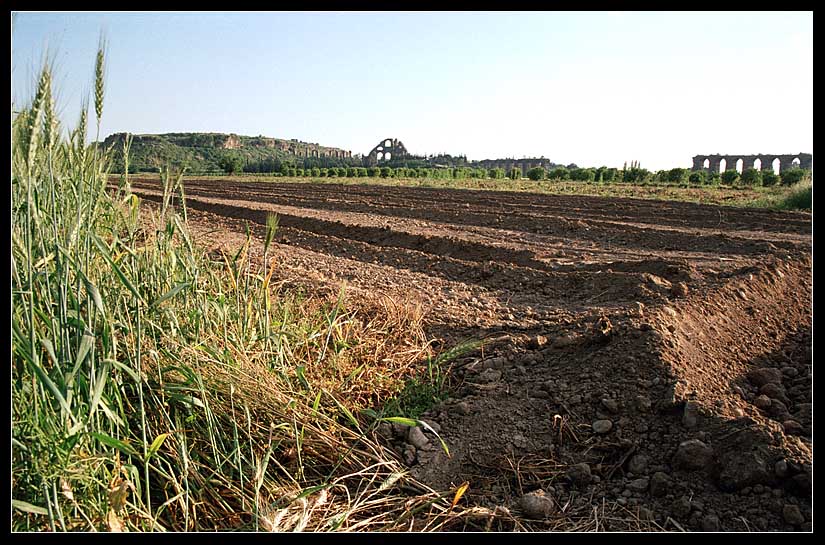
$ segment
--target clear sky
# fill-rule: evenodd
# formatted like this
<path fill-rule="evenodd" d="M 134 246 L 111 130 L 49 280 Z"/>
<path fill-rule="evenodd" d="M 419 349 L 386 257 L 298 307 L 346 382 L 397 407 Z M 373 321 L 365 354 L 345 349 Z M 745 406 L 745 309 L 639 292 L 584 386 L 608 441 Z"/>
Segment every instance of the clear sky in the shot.
<path fill-rule="evenodd" d="M 398 137 L 413 154 L 465 154 L 470 159 L 543 156 L 557 163 L 617 167 L 634 159 L 650 170 L 691 165 L 692 155 L 712 153 L 792 153 L 813 152 L 813 12 L 496 12 L 184 13 L 20 12 L 12 15 L 12 95 L 16 105 L 29 101 L 34 76 L 46 49 L 54 56 L 62 117 L 74 127 L 82 96 L 91 89 L 95 53 L 101 30 L 109 41 L 102 137 L 112 133 L 218 132 L 300 139 L 366 154 L 383 138 Z"/>

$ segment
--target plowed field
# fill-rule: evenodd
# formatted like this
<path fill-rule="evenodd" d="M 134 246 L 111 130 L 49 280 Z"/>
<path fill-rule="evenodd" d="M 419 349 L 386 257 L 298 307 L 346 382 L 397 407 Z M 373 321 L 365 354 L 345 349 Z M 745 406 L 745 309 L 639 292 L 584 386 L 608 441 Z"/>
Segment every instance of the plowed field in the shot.
<path fill-rule="evenodd" d="M 810 213 L 778 212 L 663 201 L 464 190 L 189 180 L 186 185 L 189 220 L 201 244 L 235 249 L 245 238 L 245 224 L 262 240 L 268 212 L 278 213 L 280 222 L 274 254 L 282 280 L 313 289 L 346 287 L 350 293 L 382 293 L 404 303 L 420 305 L 427 316 L 427 331 L 446 347 L 467 337 L 490 339 L 484 351 L 455 369 L 462 382 L 455 395 L 426 415 L 451 448 L 450 459 L 432 442 L 416 448 L 398 427 L 385 429 L 387 438 L 418 479 L 444 491 L 469 480 L 468 502 L 506 510 L 532 522 L 530 528 L 558 527 L 558 520 L 590 520 L 588 530 L 640 529 L 750 531 L 811 529 L 812 398 L 812 237 Z M 161 199 L 158 182 L 133 181 L 134 192 L 149 200 Z M 540 488 L 552 501 L 552 512 L 535 512 L 530 500 Z"/>

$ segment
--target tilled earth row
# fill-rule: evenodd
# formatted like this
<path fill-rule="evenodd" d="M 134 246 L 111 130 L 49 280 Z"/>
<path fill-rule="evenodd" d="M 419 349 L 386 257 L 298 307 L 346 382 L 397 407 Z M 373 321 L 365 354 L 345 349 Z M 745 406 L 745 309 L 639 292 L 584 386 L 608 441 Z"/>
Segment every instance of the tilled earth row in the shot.
<path fill-rule="evenodd" d="M 461 362 L 453 371 L 462 382 L 455 395 L 425 416 L 451 448 L 448 458 L 430 433 L 387 425 L 380 430 L 417 478 L 445 491 L 469 481 L 466 501 L 518 516 L 537 529 L 594 520 L 598 530 L 666 529 L 739 531 L 810 530 L 812 523 L 811 215 L 648 200 L 369 186 L 256 183 L 231 184 L 213 180 L 192 180 L 186 186 L 189 220 L 201 242 L 216 248 L 238 248 L 248 224 L 257 238 L 262 238 L 268 213 L 280 216 L 274 257 L 281 280 L 311 289 L 347 287 L 349 293 L 380 293 L 424 309 L 428 332 L 447 346 L 467 337 L 492 339 L 481 355 Z M 132 188 L 147 200 L 160 200 L 159 184 L 137 180 Z M 625 514 L 598 517 L 607 503 Z"/>

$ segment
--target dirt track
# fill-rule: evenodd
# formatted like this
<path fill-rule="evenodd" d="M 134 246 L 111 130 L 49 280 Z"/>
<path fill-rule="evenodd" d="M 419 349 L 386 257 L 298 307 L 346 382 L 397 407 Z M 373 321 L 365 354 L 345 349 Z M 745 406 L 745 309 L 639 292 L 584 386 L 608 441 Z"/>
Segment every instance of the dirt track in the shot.
<path fill-rule="evenodd" d="M 464 381 L 457 395 L 428 414 L 452 449 L 449 459 L 431 443 L 417 448 L 409 444 L 401 429 L 383 430 L 418 478 L 440 489 L 471 481 L 468 501 L 527 515 L 523 496 L 540 488 L 554 498 L 551 519 L 585 517 L 605 501 L 620 506 L 651 527 L 693 530 L 809 530 L 811 526 L 811 215 L 647 200 L 389 187 L 259 183 L 233 184 L 212 180 L 188 181 L 186 187 L 190 223 L 203 244 L 237 247 L 244 238 L 245 221 L 262 238 L 267 213 L 276 212 L 280 219 L 275 256 L 280 277 L 298 285 L 336 288 L 344 280 L 349 292 L 382 292 L 396 299 L 421 305 L 428 316 L 428 332 L 448 345 L 466 337 L 496 338 L 485 353 L 457 371 Z M 134 181 L 134 191 L 149 200 L 159 200 L 158 182 Z M 605 518 L 598 530 L 627 530 L 626 522 Z"/>

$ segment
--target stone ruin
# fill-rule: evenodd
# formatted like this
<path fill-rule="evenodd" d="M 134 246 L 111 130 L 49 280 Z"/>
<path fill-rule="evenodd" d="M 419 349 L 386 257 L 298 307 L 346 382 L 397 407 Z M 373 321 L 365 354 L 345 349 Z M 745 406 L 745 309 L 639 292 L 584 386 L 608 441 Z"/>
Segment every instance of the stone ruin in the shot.
<path fill-rule="evenodd" d="M 400 140 L 393 138 L 388 138 L 383 140 L 370 151 L 366 158 L 366 163 L 372 166 L 382 162 L 390 161 L 392 159 L 397 159 L 405 157 L 409 153 L 404 145 Z"/>
<path fill-rule="evenodd" d="M 703 170 L 713 172 L 738 169 L 738 161 L 742 161 L 742 170 L 753 168 L 759 170 L 772 169 L 775 160 L 779 159 L 779 173 L 794 167 L 812 170 L 812 154 L 807 153 L 791 154 L 759 154 L 752 155 L 722 155 L 718 154 L 694 156 L 692 170 L 697 171 Z"/>

